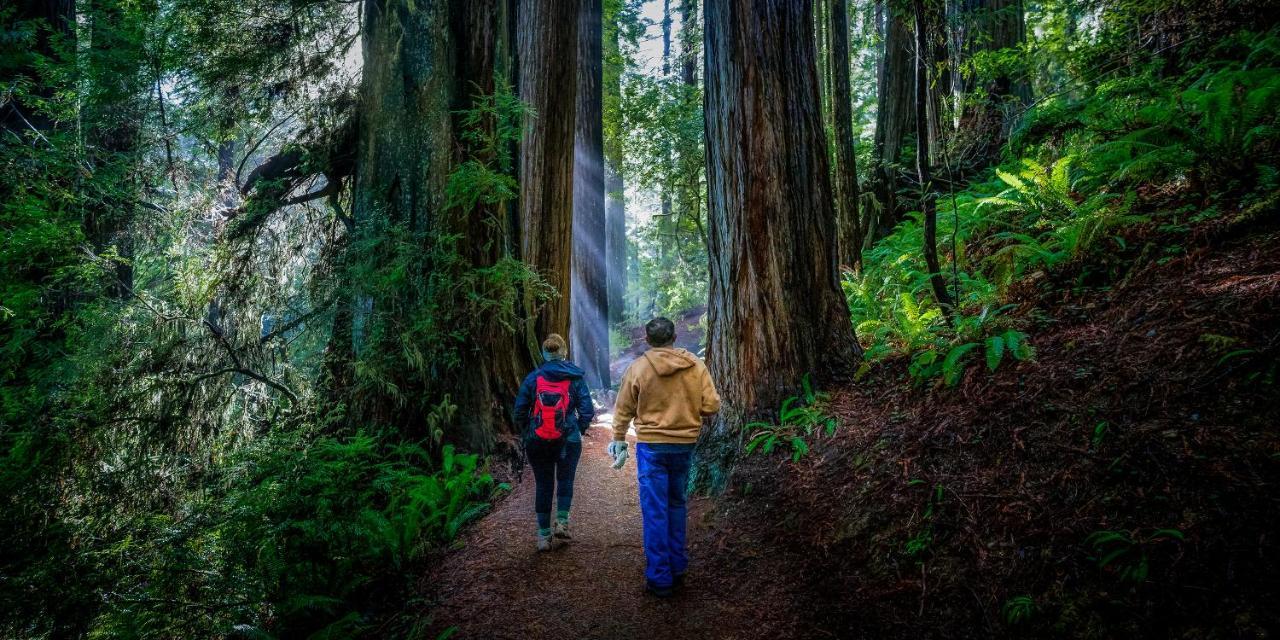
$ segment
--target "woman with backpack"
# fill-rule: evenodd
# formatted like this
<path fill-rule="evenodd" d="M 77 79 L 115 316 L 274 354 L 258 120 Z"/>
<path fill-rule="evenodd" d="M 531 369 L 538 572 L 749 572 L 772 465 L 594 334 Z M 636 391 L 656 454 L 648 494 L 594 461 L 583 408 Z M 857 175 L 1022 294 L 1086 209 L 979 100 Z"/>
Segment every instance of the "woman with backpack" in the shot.
<path fill-rule="evenodd" d="M 559 334 L 549 334 L 542 344 L 543 364 L 526 376 L 519 390 L 514 409 L 517 432 L 522 435 L 525 452 L 535 478 L 535 512 L 537 520 L 537 550 L 545 551 L 551 550 L 557 539 L 564 541 L 571 539 L 568 524 L 574 478 L 582 447 L 582 434 L 588 430 L 594 417 L 594 408 L 588 387 L 583 379 L 584 371 L 566 359 L 567 345 Z M 553 527 L 551 514 L 553 492 L 555 496 L 556 516 Z"/>

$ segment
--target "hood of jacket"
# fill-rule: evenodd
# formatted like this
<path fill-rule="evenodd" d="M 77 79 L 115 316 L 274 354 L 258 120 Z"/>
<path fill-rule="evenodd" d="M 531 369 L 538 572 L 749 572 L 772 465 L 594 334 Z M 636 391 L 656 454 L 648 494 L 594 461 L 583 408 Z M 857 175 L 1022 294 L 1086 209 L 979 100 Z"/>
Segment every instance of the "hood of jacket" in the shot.
<path fill-rule="evenodd" d="M 659 376 L 669 376 L 680 371 L 693 367 L 697 361 L 696 357 L 684 349 L 669 347 L 659 347 L 647 350 L 642 355 L 653 367 Z"/>
<path fill-rule="evenodd" d="M 580 367 L 567 360 L 552 360 L 544 363 L 539 369 L 540 374 L 544 376 L 549 380 L 554 382 L 569 379 L 575 379 L 584 377 L 585 373 Z"/>

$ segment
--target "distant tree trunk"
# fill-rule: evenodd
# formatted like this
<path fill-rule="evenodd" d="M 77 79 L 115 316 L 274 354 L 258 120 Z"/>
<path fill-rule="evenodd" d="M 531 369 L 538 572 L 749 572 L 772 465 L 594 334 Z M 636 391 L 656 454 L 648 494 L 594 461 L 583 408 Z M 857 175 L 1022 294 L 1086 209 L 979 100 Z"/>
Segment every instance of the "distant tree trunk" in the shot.
<path fill-rule="evenodd" d="M 578 29 L 580 0 L 519 0 L 517 32 L 518 36 L 519 96 L 537 114 L 526 122 L 520 146 L 520 209 L 522 258 L 546 278 L 560 295 L 535 311 L 531 294 L 526 294 L 526 304 L 533 327 L 532 335 L 540 337 L 553 332 L 567 335 L 570 329 L 571 271 L 574 154 L 577 82 Z"/>
<path fill-rule="evenodd" d="M 621 133 L 615 130 L 610 134 L 605 134 L 604 153 L 606 161 L 606 259 L 608 270 L 608 317 L 611 325 L 619 325 L 624 321 L 627 289 L 627 246 L 625 210 L 625 190 L 624 179 L 621 173 L 623 160 Z M 604 6 L 603 28 L 604 34 L 602 46 L 604 60 L 603 65 L 604 109 L 620 126 L 622 60 L 620 51 L 617 13 L 620 5 L 611 2 Z"/>
<path fill-rule="evenodd" d="M 624 182 L 620 173 L 611 166 L 606 169 L 606 254 L 608 285 L 608 319 L 611 326 L 620 325 L 624 320 L 626 291 L 627 287 L 627 242 L 626 235 Z"/>
<path fill-rule="evenodd" d="M 868 231 L 880 237 L 889 234 L 902 212 L 897 200 L 899 162 L 906 135 L 915 129 L 914 111 L 912 107 L 914 100 L 914 57 L 909 15 L 894 3 L 886 0 L 885 14 L 884 56 L 879 80 L 877 118 L 875 141 L 877 162 L 875 182 L 877 197 L 882 205 L 882 212 L 874 230 Z"/>
<path fill-rule="evenodd" d="M 777 3 L 770 0 L 720 0 L 706 3 L 705 34 L 706 94 L 705 99 L 710 257 L 711 268 L 708 359 L 724 401 L 721 414 L 702 438 L 698 483 L 713 487 L 722 486 L 724 466 L 736 453 L 746 419 L 770 415 L 788 395 L 794 394 L 807 373 L 821 386 L 849 378 L 860 352 L 837 276 L 834 209 L 817 77 L 811 1 Z"/>
<path fill-rule="evenodd" d="M 1030 100 L 1030 87 L 1026 81 L 1003 75 L 992 78 L 985 87 L 978 87 L 978 80 L 972 72 L 958 74 L 955 84 L 961 97 L 965 99 L 965 110 L 961 117 L 961 127 L 973 137 L 972 162 L 982 164 L 998 156 L 1000 148 L 1007 139 L 1014 108 Z M 1020 46 L 1025 39 L 1025 24 L 1023 0 L 958 0 L 958 25 L 956 31 L 956 46 L 960 62 L 968 62 L 976 53 Z M 968 98 L 980 89 L 986 94 L 981 101 L 975 101 Z"/>
<path fill-rule="evenodd" d="M 705 250 L 707 241 L 703 217 L 702 194 L 702 178 L 705 168 L 705 157 L 686 147 L 682 151 L 679 163 L 682 185 L 681 205 L 682 215 L 687 215 L 693 223 L 698 232 L 698 240 Z M 700 52 L 700 33 L 697 25 L 698 17 L 696 0 L 681 0 L 679 7 L 682 21 L 680 42 L 681 46 L 680 56 L 681 82 L 685 89 L 683 98 L 698 97 L 697 59 Z"/>
<path fill-rule="evenodd" d="M 671 269 L 674 252 L 672 248 L 675 239 L 676 229 L 671 190 L 671 185 L 663 183 L 660 187 L 660 213 L 656 223 L 659 240 L 656 246 L 659 268 L 664 270 Z M 671 76 L 671 57 L 672 23 L 670 0 L 663 0 L 663 10 L 661 23 L 662 43 L 662 78 L 664 82 Z M 675 160 L 668 154 L 661 160 L 669 170 Z M 656 305 L 660 289 L 652 292 L 653 299 Z"/>
<path fill-rule="evenodd" d="M 856 153 L 853 135 L 847 0 L 832 0 L 830 11 L 831 50 L 833 83 L 832 82 L 836 178 L 837 208 L 838 258 L 841 264 L 856 268 L 861 264 L 861 227 L 858 208 L 859 190 L 856 167 Z"/>
<path fill-rule="evenodd" d="M 606 229 L 602 104 L 602 27 L 601 0 L 582 0 L 581 21 L 579 25 L 578 72 L 573 217 L 573 263 L 571 355 L 585 371 L 588 385 L 597 389 L 609 387 L 608 302 L 607 290 Z"/>
<path fill-rule="evenodd" d="M 928 117 L 928 131 L 930 139 L 931 163 L 938 164 L 948 132 L 951 128 L 948 120 L 947 105 L 950 101 L 952 89 L 951 85 L 950 58 L 947 35 L 949 28 L 946 11 L 946 7 L 952 0 L 927 0 L 926 9 L 928 44 L 927 61 L 929 94 L 927 103 Z"/>
<path fill-rule="evenodd" d="M 930 153 L 927 111 L 930 97 L 928 58 L 930 50 L 930 43 L 928 26 L 929 20 L 924 0 L 914 0 L 915 14 L 916 55 L 915 74 L 915 116 L 917 131 L 916 162 L 921 191 L 920 204 L 924 220 L 924 257 L 930 273 L 930 281 L 936 301 L 949 312 L 952 302 L 941 273 L 936 244 L 937 217 L 929 164 Z"/>

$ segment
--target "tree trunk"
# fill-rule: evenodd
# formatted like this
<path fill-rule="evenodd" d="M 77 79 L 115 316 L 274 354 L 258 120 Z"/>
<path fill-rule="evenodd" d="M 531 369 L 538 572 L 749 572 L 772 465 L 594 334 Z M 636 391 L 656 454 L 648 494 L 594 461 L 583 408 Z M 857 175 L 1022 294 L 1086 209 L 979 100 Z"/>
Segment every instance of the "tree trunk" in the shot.
<path fill-rule="evenodd" d="M 465 442 L 474 450 L 492 450 L 496 435 L 511 432 L 511 411 L 520 381 L 534 365 L 528 344 L 534 338 L 518 328 L 514 334 L 495 323 L 487 323 L 471 340 L 474 347 L 463 352 L 456 389 L 452 393 Z M 511 4 L 506 0 L 451 0 L 451 33 L 456 67 L 452 94 L 455 134 L 459 126 L 457 114 L 474 107 L 476 95 L 492 95 L 498 91 L 497 81 L 509 83 L 514 71 Z M 513 221 L 514 202 L 499 206 L 481 205 L 457 218 L 454 232 L 462 235 L 463 253 L 473 267 L 490 267 L 505 258 L 514 257 L 516 231 Z M 459 144 L 453 160 L 459 162 L 481 151 Z M 490 163 L 494 159 L 487 155 L 478 159 Z"/>
<path fill-rule="evenodd" d="M 577 112 L 576 117 L 576 144 L 573 191 L 573 243 L 572 330 L 570 334 L 570 354 L 586 373 L 586 381 L 590 387 L 600 389 L 609 387 L 609 369 L 606 222 L 603 143 L 602 82 L 602 27 L 601 0 L 583 0 L 579 27 Z"/>
<path fill-rule="evenodd" d="M 364 15 L 364 67 L 350 231 L 357 236 L 375 229 L 369 225 L 379 216 L 416 234 L 428 244 L 443 236 L 458 235 L 457 252 L 465 266 L 428 264 L 425 269 L 485 268 L 510 255 L 512 228 L 496 205 L 480 205 L 472 210 L 451 210 L 445 199 L 445 184 L 458 162 L 473 159 L 488 163 L 494 159 L 460 136 L 459 112 L 473 107 L 475 96 L 495 93 L 495 76 L 506 77 L 511 73 L 507 3 L 502 0 L 430 0 L 409 4 L 379 0 L 366 0 Z M 492 451 L 499 433 L 509 431 L 511 406 L 519 380 L 532 364 L 524 332 L 513 335 L 493 322 L 467 332 L 457 365 L 433 364 L 419 376 L 407 375 L 394 401 L 377 392 L 360 392 L 354 374 L 354 332 L 367 333 L 361 320 L 369 317 L 369 304 L 387 314 L 409 313 L 431 303 L 406 291 L 405 299 L 373 300 L 354 288 L 359 283 L 341 283 L 333 332 L 325 357 L 326 377 L 336 393 L 350 394 L 348 422 L 379 422 L 421 429 L 424 411 L 448 394 L 457 407 L 456 424 L 444 436 L 475 450 Z M 365 349 L 399 349 L 398 343 L 368 344 Z"/>
<path fill-rule="evenodd" d="M 831 55 L 833 68 L 834 140 L 835 147 L 837 208 L 838 258 L 841 264 L 856 268 L 861 264 L 861 227 L 858 208 L 858 185 L 852 119 L 852 106 L 849 53 L 849 33 L 847 11 L 847 0 L 832 0 L 830 11 Z"/>
<path fill-rule="evenodd" d="M 1014 109 L 1030 100 L 1029 83 L 1006 76 L 995 77 L 984 87 L 985 97 L 979 102 L 967 98 L 979 89 L 977 78 L 971 73 L 960 73 L 955 83 L 961 96 L 966 101 L 961 127 L 972 135 L 974 145 L 973 162 L 982 164 L 998 156 L 1000 148 L 1007 139 Z M 1026 37 L 1023 0 L 959 0 L 959 15 L 956 37 L 959 62 L 966 62 L 979 52 L 992 51 L 1020 46 Z M 957 68 L 965 68 L 962 63 Z"/>
<path fill-rule="evenodd" d="M 604 154 L 606 161 L 606 258 L 608 273 L 608 317 L 610 325 L 619 325 L 624 321 L 627 289 L 627 247 L 624 179 L 621 173 L 623 160 L 621 132 L 614 129 L 604 135 Z M 604 7 L 602 48 L 604 57 L 602 74 L 604 111 L 610 113 L 611 121 L 621 125 L 621 77 L 624 70 L 619 41 L 618 12 L 620 5 L 611 2 Z"/>
<path fill-rule="evenodd" d="M 897 174 L 900 170 L 901 152 L 907 133 L 915 129 L 915 119 L 912 107 L 914 99 L 914 57 L 909 24 L 910 16 L 894 3 L 886 1 L 885 14 L 884 56 L 879 81 L 877 119 L 875 140 L 877 161 L 876 180 L 877 197 L 882 205 L 882 212 L 875 229 L 868 231 L 882 237 L 890 232 L 902 213 L 897 201 Z"/>
<path fill-rule="evenodd" d="M 660 213 L 656 223 L 659 241 L 656 246 L 658 268 L 669 273 L 673 262 L 673 244 L 679 241 L 675 238 L 676 228 L 671 191 L 673 187 L 665 181 L 660 187 Z M 670 0 L 663 0 L 662 19 L 660 24 L 662 36 L 662 64 L 661 71 L 663 83 L 667 81 L 671 74 L 671 58 L 672 22 Z M 668 153 L 661 161 L 666 165 L 666 175 L 670 175 L 670 169 L 675 159 Z M 650 292 L 655 306 L 668 300 L 659 300 L 660 288 Z"/>
<path fill-rule="evenodd" d="M 924 226 L 924 257 L 930 273 L 930 282 L 936 301 L 950 314 L 952 302 L 941 273 L 936 244 L 936 230 L 937 224 L 936 199 L 933 193 L 929 163 L 930 153 L 927 112 L 930 96 L 928 59 L 930 46 L 927 11 L 924 0 L 914 0 L 915 14 L 916 55 L 915 74 L 915 116 L 917 131 L 916 162 L 921 191 L 920 203 Z"/>
<path fill-rule="evenodd" d="M 521 257 L 544 277 L 560 295 L 536 310 L 530 293 L 526 293 L 526 307 L 533 325 L 531 334 L 541 338 L 552 332 L 569 335 L 570 321 L 574 150 L 576 113 L 579 0 L 519 0 L 518 33 L 519 96 L 536 114 L 526 121 L 520 145 L 520 193 Z"/>
<path fill-rule="evenodd" d="M 837 276 L 833 200 L 818 89 L 811 1 L 778 3 L 770 0 L 723 0 L 706 4 L 705 35 L 706 94 L 705 99 L 710 257 L 709 364 L 724 399 L 722 412 L 702 439 L 698 483 L 715 488 L 722 486 L 724 466 L 737 451 L 743 425 L 751 418 L 770 416 L 787 396 L 795 393 L 807 373 L 821 386 L 849 378 L 860 352 Z"/>

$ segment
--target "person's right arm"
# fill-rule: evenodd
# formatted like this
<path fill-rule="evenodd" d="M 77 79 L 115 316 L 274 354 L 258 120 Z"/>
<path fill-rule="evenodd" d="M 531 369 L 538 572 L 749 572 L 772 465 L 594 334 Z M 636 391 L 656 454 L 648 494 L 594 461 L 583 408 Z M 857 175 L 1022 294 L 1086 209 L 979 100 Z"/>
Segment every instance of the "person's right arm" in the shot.
<path fill-rule="evenodd" d="M 721 401 L 707 367 L 702 363 L 700 370 L 702 379 L 701 384 L 701 401 L 700 412 L 702 416 L 709 416 L 718 412 L 721 405 Z"/>
<path fill-rule="evenodd" d="M 517 434 L 524 434 L 527 430 L 530 418 L 530 408 L 532 403 L 535 381 L 535 375 L 529 374 L 522 382 L 515 400 L 514 407 L 514 422 Z"/>
<path fill-rule="evenodd" d="M 615 404 L 613 426 L 614 441 L 625 441 L 627 431 L 631 421 L 635 416 L 637 397 L 637 389 L 632 380 L 632 369 L 628 368 L 619 385 L 619 389 Z"/>

